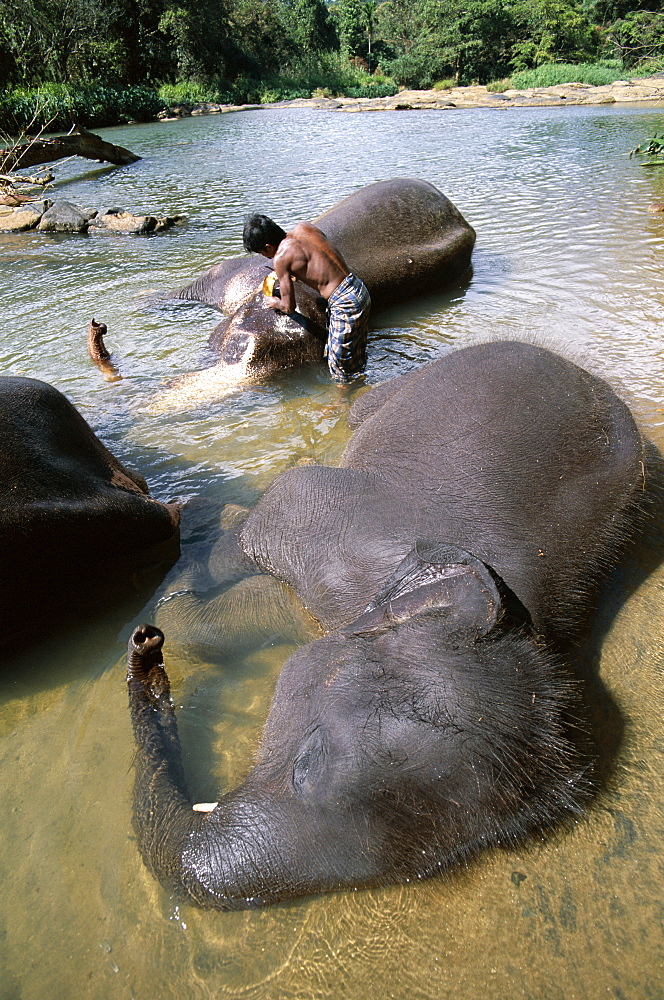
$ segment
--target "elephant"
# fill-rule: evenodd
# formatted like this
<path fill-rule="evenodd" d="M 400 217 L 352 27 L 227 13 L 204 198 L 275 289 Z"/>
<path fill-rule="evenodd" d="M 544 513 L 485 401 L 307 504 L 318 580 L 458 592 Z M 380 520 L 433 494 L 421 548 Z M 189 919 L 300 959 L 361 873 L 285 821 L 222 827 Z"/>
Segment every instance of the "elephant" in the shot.
<path fill-rule="evenodd" d="M 324 633 L 295 651 L 282 667 L 254 765 L 242 784 L 199 812 L 189 799 L 162 649 L 165 635 L 153 625 L 139 626 L 129 640 L 127 663 L 129 705 L 137 749 L 133 822 L 144 864 L 167 888 L 204 907 L 226 910 L 255 907 L 309 894 L 419 881 L 464 863 L 486 848 L 513 846 L 578 814 L 593 793 L 590 750 L 577 735 L 582 693 L 575 672 L 575 648 L 593 610 L 598 587 L 645 520 L 645 443 L 628 407 L 605 381 L 541 345 L 505 340 L 464 347 L 360 395 L 350 410 L 351 437 L 338 467 L 297 466 L 280 474 L 240 527 L 236 541 L 242 558 L 293 590 Z"/>
<path fill-rule="evenodd" d="M 313 221 L 342 254 L 351 270 L 363 280 L 371 294 L 372 312 L 416 296 L 433 293 L 457 281 L 469 269 L 476 233 L 449 199 L 428 182 L 407 178 L 397 178 L 374 183 L 348 196 Z M 323 361 L 326 338 L 326 301 L 301 281 L 296 284 L 297 312 L 286 316 L 267 307 L 261 285 L 273 266 L 262 256 L 253 254 L 224 260 L 188 284 L 170 294 L 169 299 L 192 300 L 213 306 L 227 315 L 210 335 L 209 346 L 220 359 L 212 367 L 180 378 L 160 395 L 164 410 L 179 402 L 201 402 L 218 388 L 268 378 L 287 368 Z M 91 356 L 105 371 L 108 356 L 98 338 Z"/>
<path fill-rule="evenodd" d="M 89 603 L 93 609 L 97 601 L 95 586 L 99 586 L 105 598 L 117 582 L 120 592 L 126 592 L 131 575 L 150 565 L 170 565 L 179 554 L 179 508 L 151 498 L 144 478 L 123 466 L 100 441 L 70 401 L 54 387 L 36 379 L 20 377 L 0 377 L 0 560 L 3 582 L 0 604 L 3 651 L 11 650 L 18 641 L 22 649 L 27 640 L 43 639 L 42 623 L 58 624 L 67 613 L 78 620 Z"/>

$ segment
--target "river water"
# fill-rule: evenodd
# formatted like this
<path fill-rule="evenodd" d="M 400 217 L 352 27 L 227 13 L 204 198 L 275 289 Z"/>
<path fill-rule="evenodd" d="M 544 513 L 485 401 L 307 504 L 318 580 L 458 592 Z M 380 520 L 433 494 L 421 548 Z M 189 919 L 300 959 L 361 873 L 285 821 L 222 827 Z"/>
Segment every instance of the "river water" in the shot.
<path fill-rule="evenodd" d="M 159 390 L 175 376 L 200 366 L 206 340 L 218 317 L 203 305 L 153 305 L 145 297 L 183 284 L 223 257 L 241 253 L 241 217 L 263 210 L 285 226 L 316 215 L 365 184 L 398 175 L 425 178 L 449 196 L 478 232 L 472 279 L 461 288 L 376 315 L 365 384 L 373 385 L 484 336 L 536 337 L 620 382 L 648 437 L 664 449 L 664 217 L 647 213 L 648 204 L 664 197 L 664 176 L 629 159 L 628 151 L 664 125 L 664 112 L 656 108 L 606 107 L 338 114 L 311 110 L 258 111 L 104 130 L 104 136 L 144 157 L 130 168 L 111 168 L 73 160 L 59 171 L 54 195 L 88 205 L 189 216 L 187 225 L 150 237 L 0 234 L 1 372 L 39 377 L 64 391 L 121 461 L 142 471 L 156 498 L 184 500 L 182 561 L 142 608 L 132 604 L 16 661 L 0 680 L 0 997 L 4 1000 L 205 1000 L 209 998 L 437 998 L 511 1000 L 655 1000 L 664 996 L 661 943 L 663 583 L 660 525 L 611 580 L 586 647 L 605 782 L 601 794 L 573 828 L 521 850 L 488 854 L 467 870 L 426 884 L 300 900 L 262 911 L 216 915 L 180 905 L 151 880 L 139 858 L 131 826 L 132 744 L 124 683 L 123 652 L 132 625 L 152 617 L 164 587 L 178 588 L 184 567 L 204 564 L 226 504 L 251 506 L 280 471 L 298 462 L 335 463 L 348 437 L 346 411 L 355 391 L 341 395 L 322 369 L 299 372 L 198 405 L 159 413 Z M 256 641 L 228 656 L 205 655 L 169 634 L 166 651 L 194 795 L 206 801 L 246 773 L 280 668 L 293 646 Z M 85 333 L 91 316 L 108 324 L 108 342 L 124 378 L 108 383 L 86 356 Z"/>

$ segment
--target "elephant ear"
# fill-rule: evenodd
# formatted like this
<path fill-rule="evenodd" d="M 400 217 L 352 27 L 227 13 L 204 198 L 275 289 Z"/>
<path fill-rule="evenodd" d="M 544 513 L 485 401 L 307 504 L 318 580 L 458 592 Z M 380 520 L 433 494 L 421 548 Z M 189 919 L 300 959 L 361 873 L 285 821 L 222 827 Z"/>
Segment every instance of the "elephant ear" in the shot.
<path fill-rule="evenodd" d="M 438 617 L 444 616 L 448 624 L 450 635 L 471 633 L 477 638 L 484 636 L 497 624 L 503 613 L 503 604 L 498 587 L 489 568 L 472 554 L 458 547 L 427 540 L 419 540 L 360 617 L 342 631 L 351 634 L 375 632 L 421 615 L 434 614 Z"/>

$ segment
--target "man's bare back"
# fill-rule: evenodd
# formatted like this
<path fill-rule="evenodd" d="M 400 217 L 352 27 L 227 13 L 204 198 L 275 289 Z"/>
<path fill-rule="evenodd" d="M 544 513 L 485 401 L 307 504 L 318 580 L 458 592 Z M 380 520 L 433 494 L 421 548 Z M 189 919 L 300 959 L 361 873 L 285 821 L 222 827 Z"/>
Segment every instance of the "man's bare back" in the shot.
<path fill-rule="evenodd" d="M 365 368 L 368 320 L 371 303 L 369 291 L 360 278 L 351 272 L 342 256 L 318 228 L 307 222 L 299 223 L 288 233 L 267 216 L 257 213 L 246 217 L 243 232 L 243 244 L 247 252 L 260 254 L 274 262 L 274 269 L 279 282 L 279 296 L 267 295 L 264 301 L 270 309 L 287 314 L 296 313 L 295 281 L 299 280 L 315 290 L 328 301 L 327 316 L 327 340 L 324 353 L 332 377 L 342 382 L 361 373 Z"/>
<path fill-rule="evenodd" d="M 273 260 L 279 283 L 280 297 L 269 297 L 267 303 L 271 308 L 287 313 L 295 311 L 294 279 L 300 280 L 317 291 L 323 298 L 328 299 L 350 271 L 342 256 L 318 228 L 307 222 L 300 222 L 289 232 L 277 247 L 267 244 L 261 255 Z"/>

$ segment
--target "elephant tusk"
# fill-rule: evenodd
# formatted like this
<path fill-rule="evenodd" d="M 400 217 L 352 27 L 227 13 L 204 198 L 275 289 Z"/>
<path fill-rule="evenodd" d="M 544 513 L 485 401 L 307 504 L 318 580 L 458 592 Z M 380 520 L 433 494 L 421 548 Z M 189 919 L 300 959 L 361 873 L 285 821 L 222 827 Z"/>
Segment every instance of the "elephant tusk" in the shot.
<path fill-rule="evenodd" d="M 201 802 L 193 805 L 192 808 L 194 811 L 207 813 L 212 811 L 218 806 L 218 802 L 209 803 Z"/>

